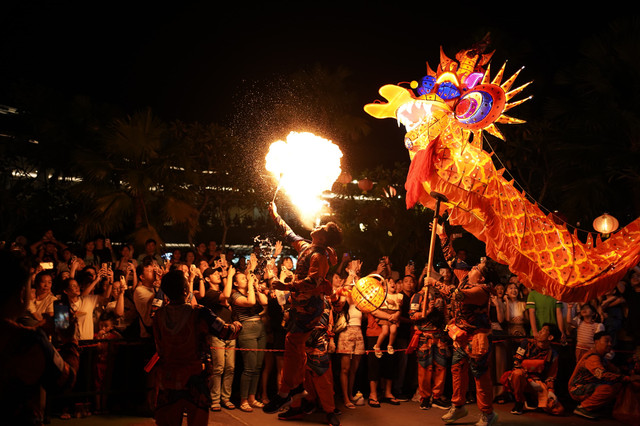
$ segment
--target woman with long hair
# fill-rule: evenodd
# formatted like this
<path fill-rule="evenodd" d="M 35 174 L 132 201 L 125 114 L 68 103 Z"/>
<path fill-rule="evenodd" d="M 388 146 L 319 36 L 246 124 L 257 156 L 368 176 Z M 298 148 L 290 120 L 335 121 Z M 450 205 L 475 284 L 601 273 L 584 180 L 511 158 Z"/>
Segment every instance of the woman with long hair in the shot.
<path fill-rule="evenodd" d="M 241 351 L 243 362 L 243 370 L 240 385 L 240 394 L 241 398 L 240 411 L 251 412 L 255 408 L 262 408 L 264 404 L 255 398 L 264 357 L 264 351 L 267 341 L 267 337 L 261 315 L 263 308 L 268 302 L 267 296 L 258 287 L 258 282 L 253 272 L 257 264 L 256 258 L 253 254 L 247 270 L 247 274 L 237 273 L 234 268 L 230 265 L 227 279 L 233 281 L 233 290 L 225 288 L 225 293 L 230 292 L 230 296 L 226 294 L 233 309 L 234 320 L 242 322 L 243 328 L 237 339 L 237 347 L 249 350 Z"/>

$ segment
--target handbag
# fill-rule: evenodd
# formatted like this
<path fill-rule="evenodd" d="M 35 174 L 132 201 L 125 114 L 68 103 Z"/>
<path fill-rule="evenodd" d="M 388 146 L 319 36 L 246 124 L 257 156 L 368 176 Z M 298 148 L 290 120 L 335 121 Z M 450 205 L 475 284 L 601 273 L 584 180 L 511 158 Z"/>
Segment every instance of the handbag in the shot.
<path fill-rule="evenodd" d="M 347 328 L 348 324 L 348 323 L 345 316 L 343 312 L 339 312 L 335 320 L 333 330 L 334 334 L 337 334 L 343 331 Z"/>

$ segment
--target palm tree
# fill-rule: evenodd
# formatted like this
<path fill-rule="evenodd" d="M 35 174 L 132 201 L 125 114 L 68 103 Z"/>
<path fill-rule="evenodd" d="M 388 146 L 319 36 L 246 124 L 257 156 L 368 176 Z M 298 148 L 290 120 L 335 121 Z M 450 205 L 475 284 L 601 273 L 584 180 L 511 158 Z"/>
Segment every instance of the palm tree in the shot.
<path fill-rule="evenodd" d="M 85 201 L 86 209 L 77 229 L 77 236 L 83 239 L 97 233 L 107 234 L 120 231 L 130 231 L 137 242 L 143 242 L 148 236 L 161 240 L 156 229 L 167 221 L 171 223 L 186 224 L 189 230 L 197 227 L 197 212 L 192 203 L 194 196 L 183 180 L 182 171 L 188 169 L 185 158 L 175 155 L 178 149 L 171 145 L 167 126 L 147 109 L 126 118 L 115 120 L 101 143 L 88 150 L 79 151 L 75 159 L 83 174 L 83 181 L 76 186 L 75 190 L 82 195 Z"/>

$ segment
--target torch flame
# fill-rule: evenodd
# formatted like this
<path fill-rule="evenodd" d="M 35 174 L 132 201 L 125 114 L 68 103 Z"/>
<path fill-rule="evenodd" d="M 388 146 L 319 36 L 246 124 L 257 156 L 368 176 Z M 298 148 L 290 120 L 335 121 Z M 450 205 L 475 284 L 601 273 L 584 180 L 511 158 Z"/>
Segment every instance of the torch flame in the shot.
<path fill-rule="evenodd" d="M 302 133 L 292 132 L 287 137 L 286 141 L 278 141 L 271 144 L 269 151 L 265 158 L 266 162 L 266 169 L 279 179 L 279 185 L 287 194 L 299 212 L 303 223 L 310 228 L 321 209 L 326 203 L 320 198 L 323 192 L 330 189 L 333 184 L 341 173 L 340 160 L 343 155 L 338 146 L 326 139 L 307 132 Z"/>

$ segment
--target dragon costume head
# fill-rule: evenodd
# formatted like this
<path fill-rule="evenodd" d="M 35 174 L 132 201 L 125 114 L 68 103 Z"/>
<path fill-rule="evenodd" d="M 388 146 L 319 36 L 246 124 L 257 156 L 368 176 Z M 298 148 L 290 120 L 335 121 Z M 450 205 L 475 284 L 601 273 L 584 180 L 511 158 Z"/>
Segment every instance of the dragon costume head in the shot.
<path fill-rule="evenodd" d="M 405 146 L 409 152 L 411 164 L 405 185 L 407 209 L 417 202 L 434 209 L 436 203 L 431 193 L 443 194 L 447 201 L 442 204 L 448 212 L 451 225 L 460 225 L 486 244 L 487 255 L 508 266 L 526 286 L 565 301 L 587 301 L 610 290 L 626 272 L 640 261 L 640 218 L 634 221 L 603 242 L 589 235 L 585 244 L 564 225 L 555 223 L 552 216 L 546 214 L 502 176 L 504 170 L 496 170 L 489 153 L 483 150 L 482 130 L 504 140 L 495 123 L 518 124 L 525 121 L 504 115 L 506 111 L 532 98 L 510 101 L 531 83 L 510 89 L 521 70 L 503 82 L 505 63 L 492 80 L 488 63 L 493 53 L 484 54 L 489 40 L 485 39 L 470 49 L 461 51 L 452 60 L 440 49 L 440 63 L 434 72 L 427 62 L 427 74 L 418 81 L 411 82 L 409 88 L 391 84 L 384 86 L 378 91 L 387 101 L 368 104 L 363 109 L 375 118 L 393 118 L 406 127 Z"/>

